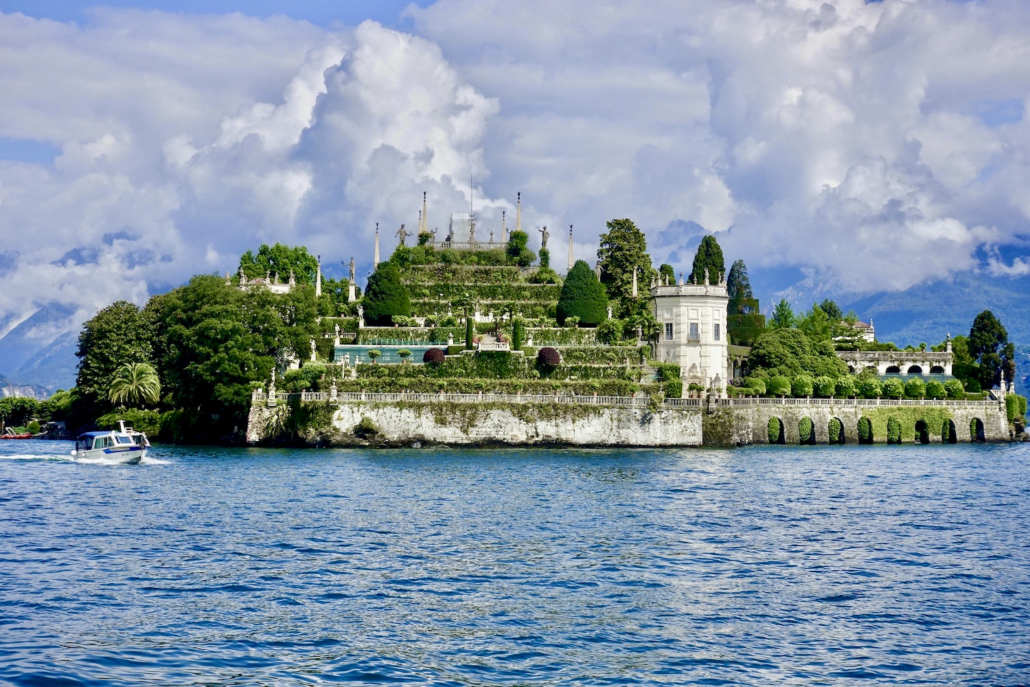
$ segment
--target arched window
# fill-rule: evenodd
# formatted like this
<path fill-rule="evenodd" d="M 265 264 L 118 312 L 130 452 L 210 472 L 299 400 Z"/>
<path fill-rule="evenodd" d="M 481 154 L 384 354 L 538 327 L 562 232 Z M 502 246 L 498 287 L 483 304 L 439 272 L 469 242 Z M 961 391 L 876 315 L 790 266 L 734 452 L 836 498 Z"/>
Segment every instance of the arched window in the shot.
<path fill-rule="evenodd" d="M 907 369 L 907 374 L 922 374 L 922 370 L 921 366 L 917 365 L 912 365 Z"/>

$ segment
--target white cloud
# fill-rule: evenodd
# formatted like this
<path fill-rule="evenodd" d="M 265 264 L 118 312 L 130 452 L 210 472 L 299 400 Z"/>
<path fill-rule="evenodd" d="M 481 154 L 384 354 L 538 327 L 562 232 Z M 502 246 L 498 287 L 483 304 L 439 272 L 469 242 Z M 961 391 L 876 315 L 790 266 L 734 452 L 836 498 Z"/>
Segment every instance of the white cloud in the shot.
<path fill-rule="evenodd" d="M 630 217 L 650 233 L 656 262 L 678 251 L 677 271 L 689 266 L 688 237 L 667 229 L 693 220 L 718 233 L 728 255 L 764 265 L 793 265 L 850 291 L 904 288 L 923 279 L 978 267 L 977 250 L 1018 242 L 1030 216 L 1030 125 L 1018 118 L 999 123 L 981 115 L 994 104 L 1025 100 L 1030 85 L 1030 6 L 1016 0 L 980 3 L 789 0 L 657 0 L 647 3 L 442 0 L 425 9 L 410 8 L 415 35 L 368 24 L 331 31 L 282 17 L 260 20 L 238 14 L 197 16 L 114 9 L 97 10 L 83 26 L 0 14 L 0 136 L 44 141 L 62 151 L 52 166 L 0 162 L 0 240 L 19 254 L 0 277 L 0 321 L 56 299 L 90 311 L 120 297 L 142 301 L 150 291 L 179 283 L 195 272 L 234 269 L 237 254 L 263 241 L 303 242 L 329 262 L 355 257 L 367 265 L 376 220 L 389 248 L 398 223 L 415 224 L 423 190 L 430 192 L 430 225 L 445 228 L 448 214 L 466 208 L 474 175 L 476 207 L 486 226 L 498 228 L 502 209 L 513 226 L 515 193 L 521 190 L 527 230 L 546 223 L 552 231 L 552 263 L 563 266 L 566 227 L 575 223 L 576 255 L 593 263 L 597 236 L 609 218 Z M 993 274 L 1022 274 L 1026 262 L 992 260 L 987 267 Z"/>

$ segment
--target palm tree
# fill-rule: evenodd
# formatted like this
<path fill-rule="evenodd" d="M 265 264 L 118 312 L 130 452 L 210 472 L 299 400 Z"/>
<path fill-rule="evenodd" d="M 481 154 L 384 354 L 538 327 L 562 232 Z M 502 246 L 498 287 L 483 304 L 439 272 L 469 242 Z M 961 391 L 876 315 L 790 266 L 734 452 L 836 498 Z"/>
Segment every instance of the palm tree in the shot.
<path fill-rule="evenodd" d="M 109 397 L 113 403 L 122 404 L 126 403 L 131 406 L 157 403 L 160 397 L 160 384 L 156 371 L 149 363 L 130 363 L 121 366 L 116 372 L 110 386 Z"/>

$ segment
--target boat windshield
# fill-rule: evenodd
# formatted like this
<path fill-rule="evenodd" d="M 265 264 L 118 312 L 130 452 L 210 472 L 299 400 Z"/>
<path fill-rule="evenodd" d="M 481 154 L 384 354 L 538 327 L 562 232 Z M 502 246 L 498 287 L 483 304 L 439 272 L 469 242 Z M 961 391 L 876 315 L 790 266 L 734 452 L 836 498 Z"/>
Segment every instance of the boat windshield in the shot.
<path fill-rule="evenodd" d="M 117 440 L 119 444 L 134 444 L 131 438 L 127 436 L 117 436 Z"/>

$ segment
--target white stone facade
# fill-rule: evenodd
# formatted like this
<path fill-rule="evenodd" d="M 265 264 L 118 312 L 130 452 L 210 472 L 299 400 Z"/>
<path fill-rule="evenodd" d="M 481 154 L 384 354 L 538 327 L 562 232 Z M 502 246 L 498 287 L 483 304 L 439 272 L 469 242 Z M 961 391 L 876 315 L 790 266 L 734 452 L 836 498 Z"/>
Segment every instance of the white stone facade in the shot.
<path fill-rule="evenodd" d="M 724 389 L 728 379 L 728 337 L 726 331 L 726 321 L 728 298 L 725 282 L 718 285 L 702 284 L 684 284 L 652 287 L 651 294 L 654 314 L 660 329 L 655 358 L 660 362 L 679 364 L 686 391 L 688 384 L 699 384 L 707 388 Z"/>

